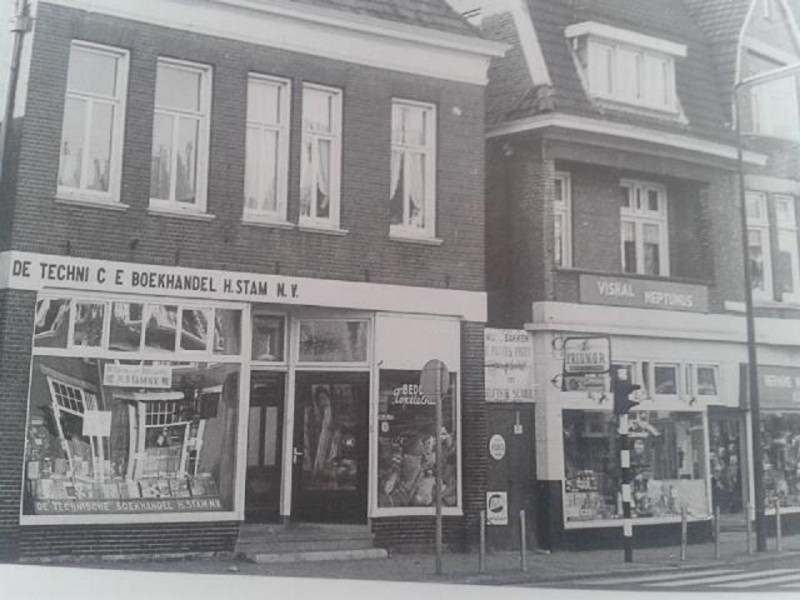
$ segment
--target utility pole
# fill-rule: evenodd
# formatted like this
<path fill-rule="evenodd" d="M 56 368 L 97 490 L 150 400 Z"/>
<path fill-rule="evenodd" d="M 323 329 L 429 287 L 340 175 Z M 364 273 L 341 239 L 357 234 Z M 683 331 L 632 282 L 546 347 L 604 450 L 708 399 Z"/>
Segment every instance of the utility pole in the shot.
<path fill-rule="evenodd" d="M 633 535 L 632 512 L 631 468 L 629 434 L 629 410 L 640 403 L 630 400 L 630 394 L 639 389 L 641 385 L 633 384 L 628 380 L 628 371 L 623 368 L 612 369 L 612 379 L 614 402 L 614 412 L 618 419 L 618 433 L 620 452 L 621 482 L 621 491 L 623 514 L 623 534 L 624 560 L 627 564 L 633 561 Z"/>
<path fill-rule="evenodd" d="M 9 77 L 6 93 L 6 99 L 3 118 L 0 124 L 0 183 L 2 183 L 5 171 L 5 165 L 9 141 L 8 133 L 11 126 L 14 114 L 16 96 L 24 37 L 32 29 L 32 20 L 29 15 L 29 7 L 28 0 L 16 0 L 14 14 L 10 22 L 10 30 L 12 34 L 13 44 Z"/>

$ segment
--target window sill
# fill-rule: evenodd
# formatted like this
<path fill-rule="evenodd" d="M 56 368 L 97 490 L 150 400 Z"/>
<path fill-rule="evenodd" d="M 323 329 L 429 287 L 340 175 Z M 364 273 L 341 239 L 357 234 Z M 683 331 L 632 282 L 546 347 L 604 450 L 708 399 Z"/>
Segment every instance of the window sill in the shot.
<path fill-rule="evenodd" d="M 404 235 L 399 233 L 390 233 L 390 239 L 397 242 L 433 246 L 439 246 L 443 244 L 443 240 L 439 238 L 427 237 L 420 237 L 408 235 Z"/>
<path fill-rule="evenodd" d="M 338 228 L 321 226 L 322 225 L 305 224 L 301 223 L 296 226 L 300 231 L 308 233 L 315 233 L 334 236 L 344 236 L 348 234 L 348 230 Z"/>
<path fill-rule="evenodd" d="M 98 208 L 120 212 L 128 210 L 129 206 L 120 202 L 96 199 L 85 196 L 56 195 L 55 203 L 71 206 Z"/>
<path fill-rule="evenodd" d="M 149 215 L 177 218 L 183 218 L 191 220 L 206 221 L 214 220 L 217 217 L 214 215 L 197 211 L 181 210 L 156 207 L 150 206 L 147 211 Z"/>
<path fill-rule="evenodd" d="M 250 217 L 244 217 L 242 220 L 242 225 L 267 228 L 282 229 L 288 230 L 290 229 L 294 229 L 298 226 L 296 224 L 288 221 L 279 220 L 261 219 Z"/>

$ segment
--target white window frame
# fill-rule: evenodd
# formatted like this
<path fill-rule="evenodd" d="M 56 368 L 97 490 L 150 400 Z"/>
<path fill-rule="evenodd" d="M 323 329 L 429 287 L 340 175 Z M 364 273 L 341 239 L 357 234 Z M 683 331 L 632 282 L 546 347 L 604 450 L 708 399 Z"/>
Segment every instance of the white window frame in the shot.
<path fill-rule="evenodd" d="M 794 196 L 786 194 L 774 194 L 772 199 L 775 206 L 776 220 L 777 252 L 788 252 L 791 258 L 791 275 L 794 293 L 783 293 L 781 299 L 782 302 L 800 303 L 800 256 L 798 256 L 798 236 L 796 202 Z M 778 203 L 784 201 L 788 203 L 791 218 L 789 224 L 778 222 L 777 217 L 778 211 L 777 207 Z M 781 238 L 782 234 L 790 237 L 790 246 L 788 250 L 782 249 Z"/>
<path fill-rule="evenodd" d="M 620 206 L 620 238 L 621 266 L 624 273 L 625 259 L 625 244 L 623 232 L 625 222 L 633 223 L 636 239 L 636 270 L 632 273 L 658 277 L 670 277 L 669 254 L 668 198 L 666 187 L 661 184 L 623 179 L 620 183 L 620 187 L 629 189 L 629 207 Z M 654 225 L 659 227 L 659 271 L 658 275 L 645 273 L 644 252 L 644 236 L 643 232 L 646 225 Z M 657 211 L 652 211 L 647 207 L 648 195 L 650 191 L 655 191 L 658 195 L 659 206 Z"/>
<path fill-rule="evenodd" d="M 774 296 L 772 268 L 772 257 L 768 211 L 768 206 L 766 193 L 757 191 L 747 191 L 745 201 L 749 204 L 756 200 L 758 205 L 758 216 L 752 216 L 748 206 L 747 215 L 747 223 L 748 237 L 751 231 L 760 233 L 762 252 L 764 289 L 752 288 L 753 298 L 763 300 L 772 300 Z M 748 248 L 749 257 L 749 240 L 747 240 Z"/>
<path fill-rule="evenodd" d="M 256 129 L 259 135 L 269 132 L 275 132 L 278 137 L 276 160 L 276 211 L 271 211 L 248 208 L 245 196 L 243 208 L 243 220 L 248 221 L 270 223 L 274 222 L 283 223 L 287 222 L 287 204 L 291 115 L 291 81 L 287 79 L 255 73 L 249 73 L 247 84 L 249 90 L 251 85 L 260 85 L 276 87 L 280 92 L 280 99 L 278 107 L 279 115 L 278 123 L 264 123 L 249 119 L 249 106 L 246 118 L 246 136 L 249 137 L 251 129 Z M 245 164 L 245 193 L 246 195 L 248 173 L 246 159 Z M 259 194 L 264 190 L 259 189 Z"/>
<path fill-rule="evenodd" d="M 427 121 L 430 125 L 430 129 L 426 133 L 426 145 L 405 143 L 395 140 L 392 131 L 391 150 L 391 157 L 396 152 L 403 152 L 405 161 L 408 166 L 410 154 L 423 154 L 425 158 L 425 226 L 421 228 L 410 226 L 408 222 L 410 183 L 409 169 L 405 168 L 403 174 L 404 178 L 403 185 L 404 194 L 403 203 L 403 223 L 390 225 L 390 235 L 395 237 L 434 238 L 436 233 L 436 186 L 437 158 L 437 108 L 435 104 L 412 101 L 398 98 L 393 98 L 392 103 L 392 125 L 394 121 L 395 109 L 404 106 L 422 110 L 428 117 Z"/>
<path fill-rule="evenodd" d="M 664 112 L 675 113 L 679 112 L 675 78 L 675 61 L 672 55 L 606 39 L 590 38 L 586 42 L 585 68 L 590 93 L 598 98 Z M 658 61 L 663 64 L 663 72 L 659 82 L 663 85 L 663 96 L 659 99 L 651 87 L 652 69 L 647 69 L 647 62 Z M 619 63 L 624 52 L 632 53 L 636 66 L 633 73 Z M 634 94 L 623 94 L 622 79 L 627 76 L 633 76 Z M 605 62 L 603 71 L 599 70 L 598 65 L 601 59 Z"/>
<path fill-rule="evenodd" d="M 81 179 L 79 188 L 57 185 L 57 197 L 66 200 L 77 200 L 116 205 L 120 203 L 122 162 L 123 152 L 129 64 L 129 52 L 125 49 L 78 40 L 72 40 L 70 47 L 70 56 L 76 50 L 108 55 L 117 59 L 116 96 L 110 97 L 70 90 L 66 83 L 64 112 L 66 109 L 66 101 L 72 98 L 88 102 L 87 115 L 84 132 L 84 153 L 81 170 Z M 91 190 L 86 187 L 89 165 L 86 155 L 88 151 L 94 104 L 98 102 L 114 105 L 114 116 L 112 128 L 112 141 L 110 150 L 109 181 L 108 191 Z M 61 132 L 59 147 L 59 175 L 60 177 L 61 150 L 64 140 Z"/>
<path fill-rule="evenodd" d="M 175 199 L 177 179 L 177 147 L 176 140 L 179 128 L 176 124 L 173 128 L 172 139 L 170 190 L 169 200 L 150 198 L 150 208 L 159 211 L 178 213 L 206 213 L 209 158 L 211 105 L 212 97 L 212 67 L 208 65 L 169 58 L 159 57 L 157 62 L 159 69 L 162 65 L 172 68 L 192 72 L 200 75 L 200 111 L 191 111 L 170 107 L 164 108 L 154 104 L 154 117 L 158 114 L 168 115 L 178 119 L 185 118 L 196 119 L 198 123 L 198 144 L 196 158 L 195 204 L 179 202 Z"/>
<path fill-rule="evenodd" d="M 691 365 L 691 374 L 692 378 L 690 390 L 690 395 L 691 395 L 698 399 L 701 398 L 707 401 L 716 402 L 721 395 L 720 390 L 720 372 L 719 365 L 703 363 L 701 364 L 695 364 Z M 708 369 L 713 371 L 714 375 L 714 381 L 716 394 L 700 394 L 699 387 L 699 382 L 698 371 L 701 369 Z"/>
<path fill-rule="evenodd" d="M 776 79 L 753 86 L 750 93 L 752 112 L 753 132 L 758 135 L 783 139 L 796 140 L 800 130 L 800 102 L 798 98 L 798 80 L 796 75 L 786 75 L 785 78 Z M 794 108 L 793 120 L 788 123 L 786 113 L 782 110 L 776 110 L 775 99 L 775 87 L 782 84 L 790 86 L 786 89 L 791 89 L 791 96 L 785 106 Z M 791 81 L 784 81 L 790 77 Z M 782 65 L 776 65 L 777 69 Z"/>
<path fill-rule="evenodd" d="M 555 253 L 553 258 L 557 267 L 568 268 L 573 266 L 572 237 L 572 198 L 571 177 L 568 172 L 558 172 L 557 170 L 553 179 L 561 182 L 563 198 L 560 200 L 554 196 L 553 208 L 554 212 L 554 232 L 555 230 L 555 222 L 561 220 L 562 237 L 560 246 L 561 258 L 560 263 L 555 260 Z M 554 234 L 554 244 L 558 244 L 558 240 L 555 239 L 555 232 Z"/>
<path fill-rule="evenodd" d="M 317 140 L 324 139 L 331 141 L 331 161 L 329 177 L 330 205 L 328 217 L 319 218 L 315 215 L 316 203 L 312 197 L 310 215 L 302 215 L 302 209 L 299 218 L 299 225 L 311 228 L 338 230 L 340 225 L 342 131 L 343 109 L 343 91 L 337 88 L 304 82 L 302 86 L 303 95 L 302 114 L 302 130 L 301 149 L 305 148 L 306 143 L 309 137 Z M 305 119 L 306 108 L 305 103 L 306 93 L 309 89 L 329 94 L 332 100 L 331 121 L 331 133 L 327 133 L 309 130 L 306 126 Z M 301 186 L 301 192 L 306 177 L 312 177 L 312 183 L 317 180 L 317 172 L 316 167 L 312 167 L 313 173 L 306 173 L 305 161 L 301 160 L 300 170 Z M 318 152 L 314 152 L 314 157 L 318 156 Z"/>
<path fill-rule="evenodd" d="M 686 385 L 683 379 L 684 375 L 683 370 L 680 363 L 676 362 L 662 361 L 651 361 L 649 365 L 650 373 L 650 384 L 652 387 L 652 394 L 654 398 L 678 398 L 681 394 L 682 390 L 686 390 Z M 658 392 L 655 376 L 656 368 L 670 368 L 674 369 L 675 377 L 675 393 L 669 394 Z"/>

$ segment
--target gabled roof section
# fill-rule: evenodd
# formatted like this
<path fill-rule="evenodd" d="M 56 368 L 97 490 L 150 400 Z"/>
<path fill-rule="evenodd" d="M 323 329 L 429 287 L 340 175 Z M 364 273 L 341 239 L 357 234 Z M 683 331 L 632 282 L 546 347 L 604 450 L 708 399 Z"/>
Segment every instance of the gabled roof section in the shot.
<path fill-rule="evenodd" d="M 445 0 L 290 0 L 296 3 L 343 11 L 420 27 L 438 30 L 461 35 L 480 36 L 479 31 L 454 11 Z"/>
<path fill-rule="evenodd" d="M 527 0 L 527 5 L 552 82 L 552 89 L 547 102 L 541 102 L 544 94 L 533 85 L 524 90 L 505 85 L 514 98 L 489 103 L 489 125 L 498 124 L 552 111 L 711 139 L 728 141 L 732 138 L 721 109 L 721 98 L 708 39 L 679 0 Z M 583 84 L 566 32 L 568 27 L 589 22 L 626 30 L 686 47 L 686 57 L 675 57 L 676 87 L 682 113 L 681 118 L 667 118 L 639 110 L 604 106 L 590 98 Z M 499 64 L 513 59 L 518 47 L 518 42 L 505 59 L 499 59 L 490 71 L 490 99 L 493 94 L 494 76 L 504 69 Z M 484 30 L 485 36 L 494 37 L 494 31 Z M 507 37 L 501 41 L 514 42 Z"/>

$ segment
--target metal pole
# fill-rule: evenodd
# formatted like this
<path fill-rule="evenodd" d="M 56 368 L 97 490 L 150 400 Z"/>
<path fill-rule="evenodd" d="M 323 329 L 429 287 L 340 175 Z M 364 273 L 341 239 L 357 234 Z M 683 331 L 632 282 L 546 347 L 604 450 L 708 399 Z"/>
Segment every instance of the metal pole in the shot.
<path fill-rule="evenodd" d="M 479 572 L 481 573 L 485 572 L 486 564 L 486 510 L 480 510 L 480 534 L 479 557 Z"/>
<path fill-rule="evenodd" d="M 631 503 L 632 499 L 630 480 L 631 471 L 630 466 L 629 435 L 629 428 L 628 413 L 619 414 L 619 425 L 618 432 L 620 444 L 621 488 L 623 515 L 623 534 L 624 560 L 627 564 L 633 561 L 633 539 Z"/>
<path fill-rule="evenodd" d="M 521 568 L 523 572 L 528 572 L 527 555 L 527 544 L 525 511 L 524 510 L 520 510 L 520 539 L 521 547 L 520 551 L 521 555 Z"/>
<path fill-rule="evenodd" d="M 681 536 L 680 559 L 681 561 L 685 561 L 687 558 L 688 530 L 687 515 L 687 511 L 686 507 L 681 507 Z"/>
<path fill-rule="evenodd" d="M 782 549 L 782 530 L 781 515 L 780 500 L 776 497 L 775 502 L 776 535 L 776 551 L 781 553 Z"/>
<path fill-rule="evenodd" d="M 751 509 L 751 504 L 746 502 L 745 515 L 746 535 L 747 547 L 747 551 L 748 555 L 753 555 L 752 538 L 753 532 L 752 532 Z"/>
<path fill-rule="evenodd" d="M 2 123 L 0 123 L 0 183 L 3 179 L 4 167 L 9 143 L 8 132 L 11 126 L 14 114 L 24 37 L 31 29 L 31 21 L 29 17 L 28 0 L 15 0 L 15 12 L 12 19 L 10 30 L 13 36 L 13 45 L 11 57 L 9 77 L 6 93 L 6 97 Z"/>
<path fill-rule="evenodd" d="M 718 505 L 714 509 L 714 523 L 715 531 L 714 529 L 715 547 L 715 559 L 719 560 L 721 556 L 720 537 L 721 526 L 720 521 L 720 509 Z"/>
<path fill-rule="evenodd" d="M 437 576 L 442 574 L 442 554 L 443 550 L 442 519 L 442 444 L 441 435 L 443 418 L 442 413 L 442 405 L 443 399 L 441 370 L 443 365 L 440 365 L 436 380 L 436 390 L 437 390 L 435 402 L 436 409 L 435 414 L 435 449 L 436 453 L 435 468 L 435 535 L 436 557 L 435 563 Z"/>
<path fill-rule="evenodd" d="M 758 370 L 752 283 L 749 260 L 746 196 L 746 186 L 739 103 L 739 83 L 733 89 L 733 103 L 735 122 L 739 187 L 739 202 L 742 242 L 744 283 L 748 363 L 749 399 L 752 423 L 753 481 L 754 485 L 756 550 L 762 552 L 766 550 L 766 533 L 764 517 L 763 460 L 761 454 L 760 425 L 760 401 L 758 383 Z"/>

